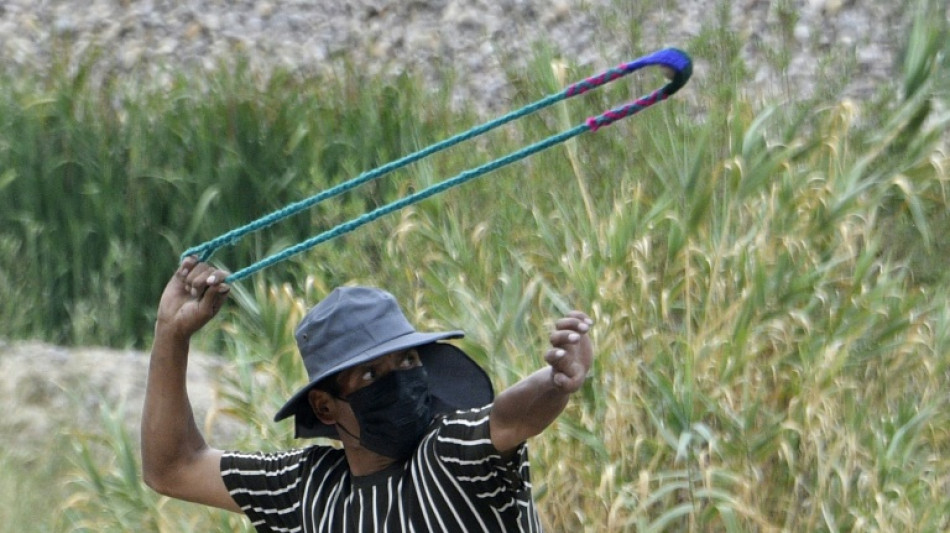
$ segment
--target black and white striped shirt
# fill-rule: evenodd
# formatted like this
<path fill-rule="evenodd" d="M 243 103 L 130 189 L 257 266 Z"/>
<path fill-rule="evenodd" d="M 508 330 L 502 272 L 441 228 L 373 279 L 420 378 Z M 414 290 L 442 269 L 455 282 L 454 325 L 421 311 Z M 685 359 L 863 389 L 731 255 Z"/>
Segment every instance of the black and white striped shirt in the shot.
<path fill-rule="evenodd" d="M 259 532 L 341 533 L 348 532 L 540 532 L 541 528 L 532 498 L 527 450 L 523 444 L 511 460 L 503 460 L 491 443 L 489 432 L 490 405 L 480 409 L 458 412 L 436 420 L 410 460 L 367 476 L 351 476 L 342 450 L 324 446 L 313 446 L 283 453 L 257 454 L 225 453 L 221 461 L 222 476 L 229 491 Z"/>

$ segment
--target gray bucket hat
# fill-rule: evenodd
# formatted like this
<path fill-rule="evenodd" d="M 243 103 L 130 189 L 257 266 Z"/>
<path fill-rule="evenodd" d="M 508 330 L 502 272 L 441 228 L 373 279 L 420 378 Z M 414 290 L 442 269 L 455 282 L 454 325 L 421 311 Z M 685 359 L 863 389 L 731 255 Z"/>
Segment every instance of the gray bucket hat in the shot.
<path fill-rule="evenodd" d="M 325 437 L 338 438 L 335 428 L 321 422 L 313 412 L 307 397 L 310 390 L 323 379 L 386 354 L 415 346 L 428 376 L 434 414 L 484 406 L 491 402 L 494 396 L 492 385 L 486 373 L 458 347 L 437 341 L 464 336 L 462 331 L 424 333 L 415 331 L 406 318 L 392 295 L 380 289 L 365 287 L 339 287 L 308 312 L 295 331 L 298 349 L 309 376 L 309 383 L 296 392 L 275 415 L 275 422 L 294 415 L 295 421 L 295 434 L 297 438 Z"/>

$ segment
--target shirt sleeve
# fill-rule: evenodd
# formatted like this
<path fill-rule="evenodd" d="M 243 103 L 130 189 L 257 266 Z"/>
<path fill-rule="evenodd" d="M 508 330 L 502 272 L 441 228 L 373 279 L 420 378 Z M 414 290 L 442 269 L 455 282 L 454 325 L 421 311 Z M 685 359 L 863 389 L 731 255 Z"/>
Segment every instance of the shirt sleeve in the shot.
<path fill-rule="evenodd" d="M 461 484 L 466 485 L 466 492 L 474 494 L 496 509 L 504 509 L 516 502 L 531 501 L 531 487 L 527 443 L 522 443 L 508 459 L 503 458 L 491 442 L 489 420 L 492 404 L 482 408 L 469 411 L 460 411 L 446 417 L 440 421 L 435 441 L 435 452 L 441 462 Z"/>
<path fill-rule="evenodd" d="M 220 465 L 223 480 L 232 497 L 250 520 L 258 533 L 300 531 L 301 521 L 300 504 L 309 457 L 313 452 L 313 448 L 268 454 L 263 453 L 245 454 L 234 452 L 224 452 Z"/>

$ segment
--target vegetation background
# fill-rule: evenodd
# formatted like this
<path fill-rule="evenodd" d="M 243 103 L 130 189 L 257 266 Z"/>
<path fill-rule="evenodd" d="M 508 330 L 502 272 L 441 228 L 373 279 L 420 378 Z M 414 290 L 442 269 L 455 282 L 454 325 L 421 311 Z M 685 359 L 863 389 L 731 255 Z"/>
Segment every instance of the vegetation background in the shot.
<path fill-rule="evenodd" d="M 761 99 L 745 93 L 738 38 L 721 19 L 682 48 L 705 64 L 680 96 L 595 134 L 586 135 L 383 219 L 237 284 L 234 304 L 195 342 L 232 366 L 217 383 L 215 417 L 232 420 L 238 428 L 215 446 L 245 449 L 278 449 L 295 445 L 288 426 L 270 423 L 271 414 L 303 377 L 290 333 L 304 310 L 339 283 L 383 285 L 398 296 L 419 328 L 457 327 L 469 332 L 462 346 L 487 368 L 499 390 L 539 366 L 551 318 L 574 305 L 593 314 L 598 355 L 591 379 L 554 427 L 531 444 L 537 500 L 550 531 L 942 531 L 950 528 L 950 338 L 945 261 L 950 254 L 947 138 L 950 46 L 946 4 L 924 0 L 909 8 L 900 76 L 866 101 L 841 100 L 831 86 L 810 98 Z M 87 69 L 0 80 L 0 337 L 70 344 L 147 348 L 155 303 L 182 249 L 480 122 L 450 105 L 447 88 L 427 93 L 413 76 L 382 80 L 351 69 L 321 79 L 223 69 L 203 79 L 182 74 L 163 90 L 89 81 Z M 0 522 L 10 531 L 248 531 L 242 518 L 157 497 L 141 484 L 132 406 L 102 401 L 95 422 L 26 450 L 0 450 Z M 663 82 L 654 72 L 591 93 L 396 173 L 220 251 L 214 260 L 232 270 L 377 206 L 552 134 Z M 519 105 L 533 101 L 590 74 L 560 61 L 541 45 L 530 68 L 509 70 Z"/>

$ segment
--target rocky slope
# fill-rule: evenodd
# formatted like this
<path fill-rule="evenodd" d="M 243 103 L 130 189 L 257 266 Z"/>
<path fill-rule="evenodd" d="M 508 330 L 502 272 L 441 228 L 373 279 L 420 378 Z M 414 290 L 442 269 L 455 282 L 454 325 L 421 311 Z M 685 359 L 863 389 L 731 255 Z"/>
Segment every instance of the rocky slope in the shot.
<path fill-rule="evenodd" d="M 116 350 L 100 348 L 65 348 L 37 342 L 0 343 L 0 397 L 6 405 L 0 411 L 0 437 L 5 453 L 28 458 L 35 455 L 36 446 L 51 442 L 57 437 L 75 433 L 99 433 L 104 417 L 110 412 L 127 421 L 131 438 L 137 439 L 148 364 L 147 354 L 131 350 Z M 189 368 L 189 393 L 194 407 L 196 419 L 211 437 L 227 437 L 235 430 L 234 421 L 218 416 L 215 392 L 219 376 L 230 368 L 218 358 L 199 353 L 191 356 Z"/>
<path fill-rule="evenodd" d="M 356 0 L 342 2 L 311 0 L 7 0 L 0 3 L 0 67 L 10 70 L 44 69 L 57 62 L 74 62 L 97 49 L 97 70 L 161 84 L 169 66 L 203 69 L 244 56 L 261 72 L 277 66 L 307 73 L 331 67 L 345 57 L 367 71 L 393 74 L 407 70 L 420 73 L 435 84 L 446 66 L 459 73 L 456 103 L 485 109 L 506 96 L 505 77 L 501 66 L 529 58 L 538 40 L 548 41 L 563 58 L 584 67 L 584 76 L 664 46 L 684 46 L 725 19 L 742 46 L 742 53 L 752 70 L 750 82 L 761 88 L 778 86 L 798 92 L 812 90 L 819 64 L 814 58 L 831 51 L 849 62 L 846 94 L 863 96 L 892 71 L 909 3 L 889 0 L 674 0 L 670 2 L 627 0 Z M 774 72 L 765 58 L 784 49 L 793 52 L 786 72 Z"/>

